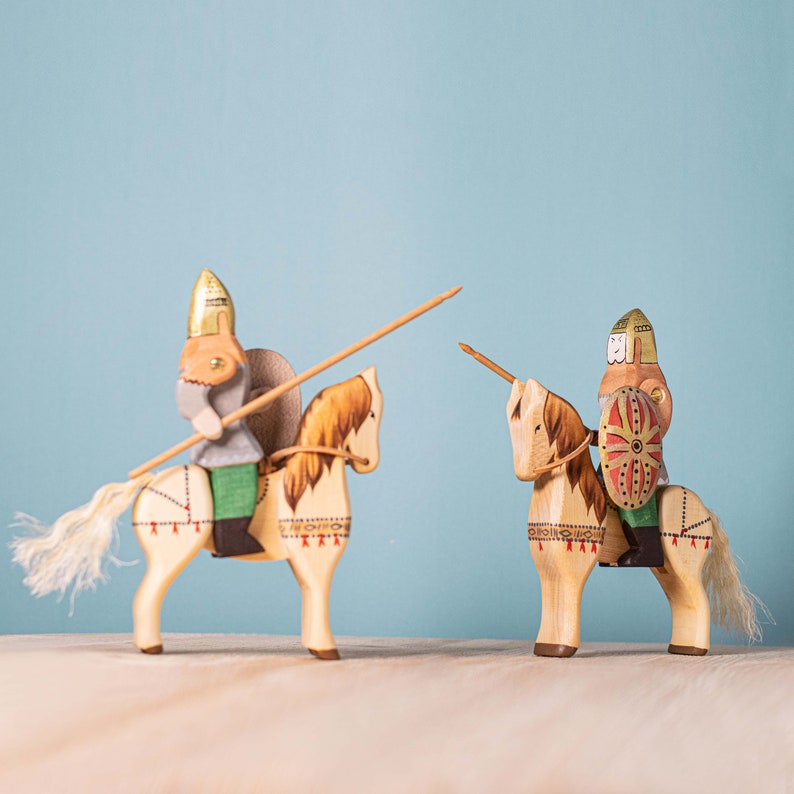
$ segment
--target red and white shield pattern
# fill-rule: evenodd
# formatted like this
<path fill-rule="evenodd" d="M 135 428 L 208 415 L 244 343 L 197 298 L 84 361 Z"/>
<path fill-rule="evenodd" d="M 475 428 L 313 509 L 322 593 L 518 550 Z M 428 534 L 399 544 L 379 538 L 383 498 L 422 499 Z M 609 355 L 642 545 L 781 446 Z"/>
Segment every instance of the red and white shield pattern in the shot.
<path fill-rule="evenodd" d="M 612 393 L 603 408 L 599 428 L 599 453 L 605 485 L 610 498 L 620 508 L 635 509 L 644 506 L 653 496 L 660 472 L 662 457 L 662 432 L 652 399 L 644 392 L 636 388 L 627 386 Z"/>

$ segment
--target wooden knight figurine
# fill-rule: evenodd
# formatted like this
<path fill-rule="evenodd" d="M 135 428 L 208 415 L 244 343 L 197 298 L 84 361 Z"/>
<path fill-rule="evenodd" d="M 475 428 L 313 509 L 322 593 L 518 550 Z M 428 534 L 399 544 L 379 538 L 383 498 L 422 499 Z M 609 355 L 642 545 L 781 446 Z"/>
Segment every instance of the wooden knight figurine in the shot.
<path fill-rule="evenodd" d="M 209 470 L 214 500 L 214 538 L 217 556 L 234 556 L 262 552 L 262 545 L 247 532 L 256 504 L 258 481 L 258 463 L 263 457 L 263 449 L 243 419 L 223 429 L 220 418 L 239 408 L 248 401 L 251 384 L 250 368 L 246 354 L 234 334 L 234 307 L 230 296 L 220 280 L 206 268 L 200 275 L 193 290 L 188 321 L 188 337 L 181 355 L 176 393 L 177 406 L 182 416 L 191 422 L 195 431 L 207 439 L 192 447 L 190 461 Z"/>
<path fill-rule="evenodd" d="M 667 477 L 662 458 L 662 439 L 671 423 L 672 401 L 666 381 L 658 363 L 654 331 L 646 316 L 638 309 L 633 309 L 618 320 L 612 328 L 607 345 L 607 368 L 600 385 L 598 399 L 601 412 L 598 447 L 601 460 L 601 471 L 608 494 L 619 511 L 623 530 L 630 547 L 618 560 L 618 565 L 624 567 L 658 567 L 664 564 L 655 493 L 658 486 L 667 484 Z"/>

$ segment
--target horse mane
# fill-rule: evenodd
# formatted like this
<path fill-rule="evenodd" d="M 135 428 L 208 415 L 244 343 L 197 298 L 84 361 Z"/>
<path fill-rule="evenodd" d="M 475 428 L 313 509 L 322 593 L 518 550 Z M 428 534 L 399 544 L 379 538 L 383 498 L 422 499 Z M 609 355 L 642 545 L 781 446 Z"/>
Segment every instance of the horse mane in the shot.
<path fill-rule="evenodd" d="M 295 445 L 339 447 L 353 430 L 357 432 L 369 414 L 372 398 L 370 390 L 363 377 L 358 375 L 346 381 L 327 387 L 317 394 L 304 413 L 298 429 Z M 330 469 L 335 456 L 318 454 L 297 454 L 289 458 L 285 467 L 284 486 L 286 500 L 293 512 L 307 488 L 313 489 L 326 470 Z"/>
<path fill-rule="evenodd" d="M 567 401 L 549 391 L 544 408 L 544 422 L 551 446 L 556 443 L 557 453 L 561 458 L 572 452 L 584 441 L 586 430 L 576 410 Z M 607 502 L 603 488 L 597 477 L 589 455 L 586 451 L 566 463 L 567 475 L 572 490 L 578 484 L 588 511 L 593 507 L 599 524 L 604 522 L 607 512 Z"/>

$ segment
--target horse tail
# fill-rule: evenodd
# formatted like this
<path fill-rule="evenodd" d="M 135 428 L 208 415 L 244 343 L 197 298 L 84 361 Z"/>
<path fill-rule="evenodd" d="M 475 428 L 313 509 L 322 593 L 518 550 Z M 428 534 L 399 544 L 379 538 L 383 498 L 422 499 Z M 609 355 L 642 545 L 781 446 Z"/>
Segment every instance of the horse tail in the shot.
<path fill-rule="evenodd" d="M 109 551 L 112 540 L 117 536 L 117 520 L 130 504 L 138 490 L 151 482 L 155 475 L 149 472 L 124 483 L 110 483 L 98 489 L 90 502 L 64 514 L 50 526 L 44 526 L 36 518 L 17 512 L 15 526 L 23 527 L 29 534 L 25 537 L 17 537 L 10 543 L 14 561 L 22 566 L 27 574 L 23 582 L 37 598 L 57 591 L 62 598 L 68 586 L 72 586 L 71 600 L 73 605 L 75 596 L 87 589 L 95 589 L 97 581 L 105 582 L 106 576 L 101 567 L 106 556 L 115 564 L 121 564 Z"/>
<path fill-rule="evenodd" d="M 711 604 L 712 619 L 715 624 L 737 635 L 746 637 L 750 643 L 762 641 L 762 632 L 758 618 L 758 609 L 774 625 L 774 620 L 764 602 L 750 591 L 742 581 L 736 562 L 730 552 L 728 537 L 722 528 L 718 517 L 709 510 L 713 531 L 711 552 L 706 558 L 703 569 L 703 582 Z"/>

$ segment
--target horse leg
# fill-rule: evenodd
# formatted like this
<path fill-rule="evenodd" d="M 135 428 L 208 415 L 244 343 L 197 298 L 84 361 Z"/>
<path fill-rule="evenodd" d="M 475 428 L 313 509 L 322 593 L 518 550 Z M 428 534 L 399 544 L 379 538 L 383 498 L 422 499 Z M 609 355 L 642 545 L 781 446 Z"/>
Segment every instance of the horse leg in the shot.
<path fill-rule="evenodd" d="M 330 596 L 331 580 L 321 581 L 317 579 L 310 581 L 303 579 L 292 566 L 301 587 L 302 599 L 302 645 L 319 658 L 329 660 L 336 660 L 340 658 L 330 626 Z"/>
<path fill-rule="evenodd" d="M 339 546 L 329 546 L 330 541 L 317 536 L 290 542 L 289 564 L 300 586 L 302 595 L 302 645 L 318 658 L 330 660 L 335 660 L 340 658 L 330 626 L 330 593 L 333 575 L 339 559 L 347 543 L 347 538 L 339 538 Z"/>
<path fill-rule="evenodd" d="M 530 543 L 531 549 L 541 582 L 542 604 L 541 622 L 534 649 L 535 656 L 569 657 L 575 654 L 580 644 L 581 602 L 584 585 L 595 564 L 595 554 L 590 551 L 568 550 L 566 542 L 539 543 Z"/>
<path fill-rule="evenodd" d="M 186 549 L 181 558 L 165 560 L 153 556 L 149 558 L 144 577 L 139 586 L 132 603 L 133 643 L 145 653 L 163 653 L 163 644 L 160 635 L 160 617 L 166 592 L 178 575 L 184 570 L 186 565 L 198 554 L 199 549 L 192 550 Z"/>
<path fill-rule="evenodd" d="M 311 582 L 303 575 L 302 566 L 299 564 L 295 564 L 291 556 L 287 560 L 299 586 L 301 591 L 301 635 L 302 645 L 310 649 L 307 643 L 307 639 L 310 633 L 310 628 L 312 616 L 312 606 L 311 601 L 313 597 L 313 592 Z"/>
<path fill-rule="evenodd" d="M 163 648 L 160 631 L 160 623 L 161 609 L 165 594 L 170 583 L 166 583 L 166 577 L 160 567 L 155 568 L 150 563 L 133 600 L 133 639 L 135 646 L 145 653 L 152 654 L 158 654 L 162 652 Z"/>
<path fill-rule="evenodd" d="M 204 546 L 212 533 L 212 505 L 206 473 L 195 466 L 171 468 L 161 473 L 148 488 L 141 492 L 133 508 L 133 526 L 138 540 L 146 556 L 147 570 L 133 600 L 134 643 L 142 652 L 154 654 L 162 652 L 162 641 L 160 631 L 161 608 L 166 592 L 175 579 Z"/>
<path fill-rule="evenodd" d="M 651 569 L 666 595 L 671 608 L 672 632 L 668 652 L 678 654 L 699 656 L 708 653 L 710 641 L 710 606 L 701 575 L 704 562 L 708 554 L 707 543 L 711 538 L 712 531 L 707 512 L 695 494 L 679 486 L 669 486 L 663 489 L 659 498 L 659 516 L 665 562 L 664 567 Z"/>
<path fill-rule="evenodd" d="M 683 577 L 665 567 L 651 569 L 663 589 L 670 605 L 672 620 L 672 632 L 668 652 L 676 654 L 701 656 L 708 652 L 710 640 L 710 610 L 707 595 L 699 576 L 691 577 Z"/>
<path fill-rule="evenodd" d="M 207 536 L 211 531 L 211 523 L 203 533 L 196 533 L 180 540 L 172 535 L 161 537 L 159 542 L 153 538 L 147 538 L 145 544 L 141 541 L 147 556 L 147 570 L 133 600 L 134 644 L 145 653 L 156 654 L 162 652 L 162 642 L 160 632 L 160 621 L 162 605 L 168 589 L 178 576 L 203 547 Z"/>
<path fill-rule="evenodd" d="M 542 599 L 541 623 L 533 651 L 537 656 L 569 657 L 575 654 L 580 644 L 581 602 L 584 582 L 575 581 L 563 576 L 545 578 L 541 583 Z"/>

